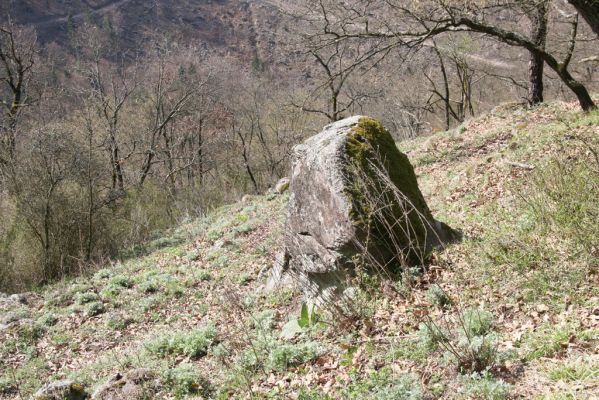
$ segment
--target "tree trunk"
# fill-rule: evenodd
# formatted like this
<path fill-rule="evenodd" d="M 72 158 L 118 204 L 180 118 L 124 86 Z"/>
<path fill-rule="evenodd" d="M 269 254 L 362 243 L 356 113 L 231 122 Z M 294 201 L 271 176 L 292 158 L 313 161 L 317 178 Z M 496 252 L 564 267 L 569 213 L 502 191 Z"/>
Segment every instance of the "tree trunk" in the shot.
<path fill-rule="evenodd" d="M 539 104 L 544 101 L 543 92 L 544 88 L 543 84 L 544 62 L 542 56 L 535 52 L 530 52 L 529 69 L 529 84 L 528 103 L 531 107 Z M 545 50 L 547 31 L 547 3 L 544 1 L 537 5 L 530 13 L 529 17 L 531 21 L 531 41 L 539 48 Z"/>
<path fill-rule="evenodd" d="M 558 70 L 558 74 L 564 83 L 576 96 L 582 109 L 587 112 L 597 109 L 597 107 L 593 101 L 587 90 L 585 86 L 578 81 L 571 75 L 567 69 L 561 69 L 563 70 Z"/>
<path fill-rule="evenodd" d="M 599 0 L 568 0 L 570 4 L 572 4 L 593 30 L 595 34 L 599 35 Z"/>

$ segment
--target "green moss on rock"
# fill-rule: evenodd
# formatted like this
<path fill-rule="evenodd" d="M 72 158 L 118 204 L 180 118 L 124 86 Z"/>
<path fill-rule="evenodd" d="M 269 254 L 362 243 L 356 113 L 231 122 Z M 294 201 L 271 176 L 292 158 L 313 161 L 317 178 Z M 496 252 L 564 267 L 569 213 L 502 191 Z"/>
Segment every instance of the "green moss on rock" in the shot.
<path fill-rule="evenodd" d="M 433 224 L 433 218 L 419 189 L 415 172 L 407 156 L 398 150 L 390 133 L 378 121 L 364 116 L 349 132 L 346 149 L 349 163 L 347 191 L 353 205 L 349 215 L 356 225 L 369 229 L 379 253 L 384 254 L 383 258 L 393 258 L 396 254 L 396 243 L 400 245 L 408 262 L 417 263 L 425 255 L 428 230 L 426 224 Z M 398 200 L 397 191 L 392 190 L 380 176 L 380 172 L 386 173 L 401 194 Z"/>

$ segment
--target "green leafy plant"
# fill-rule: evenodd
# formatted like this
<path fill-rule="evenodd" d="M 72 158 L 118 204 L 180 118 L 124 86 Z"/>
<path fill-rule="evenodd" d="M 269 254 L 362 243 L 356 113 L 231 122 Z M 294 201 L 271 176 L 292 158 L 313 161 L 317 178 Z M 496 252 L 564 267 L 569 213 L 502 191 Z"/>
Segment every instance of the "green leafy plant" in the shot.
<path fill-rule="evenodd" d="M 209 272 L 205 270 L 199 270 L 194 274 L 196 278 L 197 279 L 201 281 L 208 281 L 212 279 L 212 274 Z"/>
<path fill-rule="evenodd" d="M 495 380 L 489 372 L 484 372 L 482 373 L 474 373 L 467 375 L 460 376 L 460 381 L 462 388 L 460 392 L 467 399 L 503 400 L 508 398 L 512 388 L 512 386 L 502 380 Z"/>
<path fill-rule="evenodd" d="M 37 323 L 38 323 L 45 326 L 52 326 L 56 324 L 58 320 L 58 319 L 55 314 L 48 312 L 46 312 L 41 316 L 37 319 Z"/>
<path fill-rule="evenodd" d="M 217 332 L 213 326 L 210 325 L 205 327 L 187 332 L 179 332 L 172 334 L 165 334 L 145 344 L 146 349 L 151 353 L 164 357 L 171 354 L 179 355 L 184 355 L 189 357 L 196 358 L 206 355 L 209 348 L 216 342 Z"/>
<path fill-rule="evenodd" d="M 437 284 L 432 284 L 428 289 L 426 293 L 426 297 L 429 302 L 434 305 L 440 308 L 445 308 L 451 305 L 451 299 L 447 293 Z"/>
<path fill-rule="evenodd" d="M 420 325 L 419 335 L 424 346 L 431 351 L 435 351 L 440 348 L 444 350 L 449 359 L 453 360 L 459 372 L 481 372 L 493 366 L 498 361 L 497 342 L 496 334 L 492 330 L 492 314 L 482 309 L 469 309 L 464 311 L 458 310 L 453 321 L 445 320 L 439 323 L 431 319 Z"/>
<path fill-rule="evenodd" d="M 93 292 L 86 292 L 82 293 L 77 293 L 75 296 L 75 303 L 80 305 L 85 304 L 99 300 L 99 297 L 97 293 Z"/>
<path fill-rule="evenodd" d="M 116 286 L 118 286 L 124 288 L 130 288 L 134 285 L 131 279 L 125 276 L 121 275 L 117 275 L 110 279 L 109 284 Z"/>
<path fill-rule="evenodd" d="M 100 301 L 93 301 L 95 302 L 88 303 L 85 309 L 88 316 L 95 316 L 100 314 L 104 312 L 105 310 L 104 304 Z"/>
<path fill-rule="evenodd" d="M 382 368 L 381 370 L 372 372 L 363 378 L 354 373 L 350 373 L 350 382 L 344 382 L 340 392 L 341 398 L 351 400 L 366 400 L 370 399 L 385 400 L 419 400 L 423 398 L 422 390 L 416 379 L 409 375 L 403 375 L 399 377 L 394 377 L 391 372 L 390 368 Z"/>
<path fill-rule="evenodd" d="M 312 308 L 309 312 L 309 308 L 306 303 L 302 303 L 300 313 L 299 319 L 292 319 L 285 324 L 282 329 L 281 336 L 282 338 L 289 339 L 293 338 L 296 335 L 302 333 L 306 329 L 316 324 L 320 321 L 320 317 L 316 310 L 316 307 L 312 306 Z"/>
<path fill-rule="evenodd" d="M 212 391 L 211 384 L 200 373 L 196 366 L 188 363 L 181 363 L 175 367 L 165 370 L 162 374 L 162 379 L 165 386 L 170 389 L 176 398 L 182 398 L 192 394 L 201 394 L 204 398 L 208 398 Z"/>

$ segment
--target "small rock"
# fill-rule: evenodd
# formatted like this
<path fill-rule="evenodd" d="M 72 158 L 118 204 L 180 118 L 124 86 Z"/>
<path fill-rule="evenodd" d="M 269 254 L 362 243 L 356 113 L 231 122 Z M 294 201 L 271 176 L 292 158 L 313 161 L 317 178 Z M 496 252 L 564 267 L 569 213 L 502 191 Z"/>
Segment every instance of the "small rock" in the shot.
<path fill-rule="evenodd" d="M 82 385 L 69 380 L 60 380 L 48 384 L 41 388 L 34 394 L 33 399 L 38 400 L 83 400 L 88 398 L 89 396 Z"/>
<path fill-rule="evenodd" d="M 9 296 L 9 300 L 15 303 L 26 305 L 29 303 L 27 294 L 23 293 L 21 294 L 14 294 Z"/>
<path fill-rule="evenodd" d="M 266 283 L 264 286 L 264 291 L 271 292 L 277 289 L 287 286 L 293 286 L 293 280 L 289 273 L 288 275 L 289 257 L 288 253 L 281 251 L 276 256 L 275 261 L 271 269 L 270 269 L 268 278 Z"/>
<path fill-rule="evenodd" d="M 290 180 L 288 177 L 284 177 L 279 180 L 275 186 L 275 191 L 280 194 L 283 194 L 289 188 Z"/>
<path fill-rule="evenodd" d="M 538 304 L 536 307 L 536 311 L 540 313 L 543 313 L 549 311 L 549 307 L 547 305 L 543 304 Z"/>
<path fill-rule="evenodd" d="M 209 251 L 211 253 L 218 251 L 225 247 L 232 245 L 232 241 L 227 239 L 221 238 L 214 242 Z"/>
<path fill-rule="evenodd" d="M 124 375 L 118 373 L 111 377 L 108 382 L 98 388 L 92 396 L 92 400 L 117 400 L 124 399 L 139 400 L 149 398 L 156 392 L 159 387 L 159 383 L 157 379 L 157 375 L 149 369 L 140 368 L 130 371 Z"/>
<path fill-rule="evenodd" d="M 242 204 L 247 204 L 251 202 L 253 200 L 254 196 L 247 194 L 243 196 L 241 200 Z"/>

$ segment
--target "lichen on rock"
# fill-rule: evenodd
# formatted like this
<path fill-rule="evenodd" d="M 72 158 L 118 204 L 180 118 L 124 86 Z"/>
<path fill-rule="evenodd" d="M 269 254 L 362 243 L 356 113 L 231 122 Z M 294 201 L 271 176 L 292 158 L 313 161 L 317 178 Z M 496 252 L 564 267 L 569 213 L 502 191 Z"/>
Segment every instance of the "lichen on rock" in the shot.
<path fill-rule="evenodd" d="M 380 122 L 368 117 L 361 117 L 358 122 L 347 134 L 348 169 L 346 173 L 347 179 L 347 193 L 351 200 L 352 208 L 349 215 L 355 223 L 370 231 L 371 239 L 378 248 L 378 252 L 389 253 L 390 251 L 402 254 L 382 254 L 387 260 L 399 256 L 404 259 L 397 262 L 413 264 L 423 261 L 429 251 L 440 242 L 438 235 L 434 228 L 434 219 L 419 188 L 414 170 L 407 156 L 398 150 L 391 135 Z"/>

